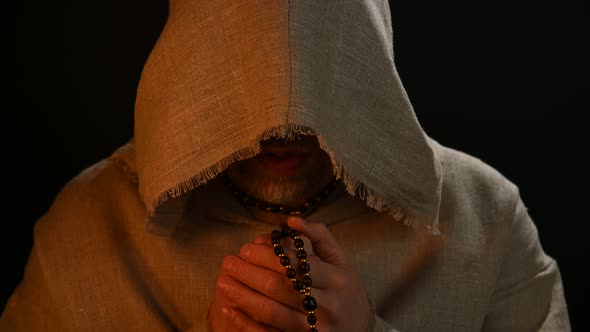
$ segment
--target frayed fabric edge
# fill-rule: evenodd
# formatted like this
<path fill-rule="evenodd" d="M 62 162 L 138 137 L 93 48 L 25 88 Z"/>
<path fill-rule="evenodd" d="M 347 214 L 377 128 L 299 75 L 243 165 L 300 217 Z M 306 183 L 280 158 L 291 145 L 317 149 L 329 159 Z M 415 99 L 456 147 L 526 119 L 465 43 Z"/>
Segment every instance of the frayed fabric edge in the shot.
<path fill-rule="evenodd" d="M 153 215 L 157 208 L 163 204 L 169 199 L 178 197 L 191 190 L 205 184 L 216 177 L 231 165 L 239 161 L 253 157 L 258 154 L 261 150 L 259 142 L 274 137 L 284 137 L 289 140 L 295 138 L 298 134 L 311 135 L 316 135 L 313 131 L 303 126 L 297 125 L 290 125 L 286 126 L 274 127 L 266 130 L 261 134 L 251 143 L 218 162 L 210 166 L 201 172 L 186 179 L 159 195 L 155 202 L 151 204 L 147 204 L 148 216 Z"/>
<path fill-rule="evenodd" d="M 387 200 L 375 190 L 369 188 L 359 180 L 348 172 L 338 160 L 323 140 L 321 136 L 317 136 L 321 147 L 329 156 L 331 160 L 335 176 L 342 179 L 348 193 L 354 197 L 358 197 L 364 201 L 368 207 L 380 212 L 387 211 L 391 217 L 407 226 L 419 231 L 428 233 L 432 235 L 441 235 L 436 218 L 429 219 L 418 217 L 407 209 L 398 206 Z"/>
<path fill-rule="evenodd" d="M 201 172 L 182 181 L 173 187 L 160 194 L 154 202 L 146 204 L 148 220 L 170 199 L 178 197 L 212 180 L 234 163 L 243 160 L 253 157 L 261 151 L 260 142 L 273 137 L 280 137 L 289 140 L 293 139 L 298 135 L 316 135 L 320 144 L 320 148 L 328 154 L 332 163 L 334 175 L 338 179 L 342 179 L 348 193 L 352 196 L 362 199 L 368 207 L 380 212 L 387 211 L 390 216 L 399 222 L 418 231 L 424 232 L 434 235 L 441 235 L 436 218 L 421 218 L 412 213 L 407 209 L 394 205 L 394 202 L 387 201 L 384 197 L 374 190 L 369 188 L 355 177 L 345 170 L 343 166 L 321 137 L 313 130 L 307 126 L 296 124 L 290 124 L 269 128 L 264 131 L 251 143 L 218 162 L 210 166 Z"/>

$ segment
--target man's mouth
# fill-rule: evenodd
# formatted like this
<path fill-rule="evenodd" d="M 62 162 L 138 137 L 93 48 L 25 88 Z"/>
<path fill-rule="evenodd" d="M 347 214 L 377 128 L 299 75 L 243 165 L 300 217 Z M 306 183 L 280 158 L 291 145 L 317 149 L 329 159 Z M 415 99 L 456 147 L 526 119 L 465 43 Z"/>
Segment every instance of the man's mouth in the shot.
<path fill-rule="evenodd" d="M 310 157 L 311 153 L 301 149 L 285 148 L 277 148 L 275 149 L 264 149 L 256 158 L 259 164 L 268 175 L 274 176 L 287 177 L 297 175 L 301 167 Z"/>

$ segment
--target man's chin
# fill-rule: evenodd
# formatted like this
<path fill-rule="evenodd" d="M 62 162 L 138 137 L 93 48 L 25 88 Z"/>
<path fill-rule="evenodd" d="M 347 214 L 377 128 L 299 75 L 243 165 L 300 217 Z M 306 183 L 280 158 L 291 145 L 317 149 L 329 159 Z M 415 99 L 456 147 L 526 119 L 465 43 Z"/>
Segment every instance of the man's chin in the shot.
<path fill-rule="evenodd" d="M 318 155 L 302 153 L 298 154 L 293 153 L 289 155 L 275 156 L 264 154 L 260 154 L 255 157 L 240 162 L 227 169 L 227 173 L 234 184 L 243 191 L 257 199 L 267 203 L 285 206 L 291 208 L 300 206 L 316 195 L 329 183 L 333 176 L 331 164 L 327 155 Z"/>
<path fill-rule="evenodd" d="M 264 176 L 259 178 L 250 178 L 244 188 L 250 195 L 263 202 L 292 208 L 303 204 L 307 199 L 316 194 L 313 187 L 305 177 L 290 177 L 288 178 Z"/>

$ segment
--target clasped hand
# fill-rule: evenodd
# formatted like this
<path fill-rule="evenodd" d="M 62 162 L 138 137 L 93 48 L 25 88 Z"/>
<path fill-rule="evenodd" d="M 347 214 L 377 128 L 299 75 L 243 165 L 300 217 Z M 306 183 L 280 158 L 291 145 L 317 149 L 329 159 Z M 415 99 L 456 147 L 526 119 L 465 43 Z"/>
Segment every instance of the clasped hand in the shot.
<path fill-rule="evenodd" d="M 243 245 L 238 256 L 226 256 L 223 261 L 216 284 L 215 299 L 209 310 L 209 320 L 211 328 L 214 332 L 227 331 L 250 331 L 254 332 L 271 331 L 291 331 L 295 332 L 308 331 L 307 314 L 302 305 L 303 295 L 294 289 L 290 281 L 285 275 L 285 268 L 280 265 L 271 245 L 270 234 L 264 234 L 256 238 L 254 242 Z M 317 329 L 323 332 L 365 332 L 368 328 L 371 312 L 366 292 L 360 278 L 341 248 L 325 225 L 310 223 L 300 218 L 288 217 L 288 225 L 302 235 L 308 255 L 307 262 L 311 265 L 312 293 L 318 304 L 315 314 L 318 320 Z M 294 257 L 294 248 L 285 246 L 285 250 L 293 250 L 289 256 Z"/>

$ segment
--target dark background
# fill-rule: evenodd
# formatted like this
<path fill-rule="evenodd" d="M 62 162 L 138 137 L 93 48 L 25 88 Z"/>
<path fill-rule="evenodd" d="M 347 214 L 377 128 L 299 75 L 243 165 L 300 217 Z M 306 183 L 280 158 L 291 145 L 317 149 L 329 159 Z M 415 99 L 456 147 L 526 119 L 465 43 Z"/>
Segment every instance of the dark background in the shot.
<path fill-rule="evenodd" d="M 590 330 L 582 305 L 590 293 L 585 271 L 588 263 L 588 172 L 586 140 L 588 103 L 588 35 L 582 29 L 588 19 L 587 4 L 582 0 L 542 2 L 497 1 L 484 3 L 466 0 L 429 2 L 391 1 L 395 38 L 396 63 L 419 118 L 426 131 L 442 144 L 470 153 L 491 165 L 520 187 L 522 196 L 538 228 L 545 251 L 557 260 L 561 268 L 573 329 L 581 331 Z M 168 2 L 156 0 L 98 1 L 51 1 L 33 0 L 20 2 L 15 8 L 5 9 L 3 53 L 9 56 L 2 76 L 8 86 L 4 91 L 3 119 L 4 211 L 1 243 L 3 268 L 0 298 L 2 307 L 20 280 L 32 243 L 32 225 L 47 209 L 63 185 L 83 169 L 105 157 L 131 137 L 133 129 L 133 107 L 136 87 L 142 66 L 166 19 Z"/>

